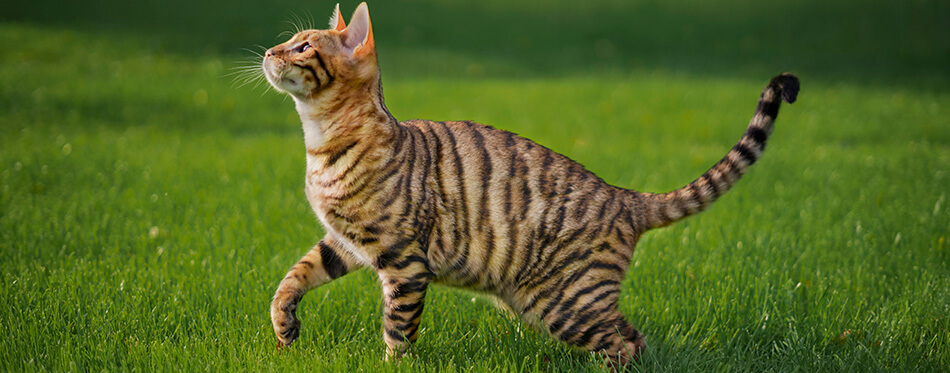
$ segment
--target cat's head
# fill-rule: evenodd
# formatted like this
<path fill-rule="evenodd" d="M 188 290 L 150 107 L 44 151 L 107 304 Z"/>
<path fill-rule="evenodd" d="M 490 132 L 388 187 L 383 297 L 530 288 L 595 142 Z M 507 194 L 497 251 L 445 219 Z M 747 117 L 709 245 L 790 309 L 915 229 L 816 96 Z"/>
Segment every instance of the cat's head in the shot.
<path fill-rule="evenodd" d="M 363 83 L 374 83 L 378 78 L 378 69 L 374 39 L 367 4 L 364 2 L 359 5 L 351 18 L 348 27 L 344 21 L 337 6 L 330 20 L 330 28 L 326 30 L 307 30 L 297 33 L 289 40 L 266 51 L 262 65 L 267 80 L 276 90 L 288 93 L 298 99 L 307 99 L 318 98 L 321 93 L 333 88 L 365 86 Z"/>

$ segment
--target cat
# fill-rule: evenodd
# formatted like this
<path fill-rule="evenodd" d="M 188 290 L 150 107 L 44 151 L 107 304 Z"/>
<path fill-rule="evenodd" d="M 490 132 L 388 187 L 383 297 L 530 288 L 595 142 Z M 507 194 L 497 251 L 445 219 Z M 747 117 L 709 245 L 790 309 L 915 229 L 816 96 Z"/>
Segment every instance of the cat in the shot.
<path fill-rule="evenodd" d="M 800 87 L 796 76 L 786 73 L 774 77 L 763 91 L 751 121 L 738 143 L 714 166 L 685 187 L 663 194 L 644 193 L 612 186 L 573 161 L 517 134 L 472 122 L 396 121 L 384 103 L 374 38 L 367 5 L 361 3 L 346 26 L 337 4 L 328 30 L 305 30 L 265 52 L 261 68 L 275 90 L 291 95 L 302 123 L 306 150 L 305 194 L 327 234 L 290 269 L 278 287 L 270 309 L 278 346 L 291 344 L 299 336 L 300 322 L 296 316 L 297 305 L 306 292 L 360 268 L 373 267 L 381 281 L 384 300 L 383 334 L 388 356 L 399 356 L 417 337 L 428 284 L 439 283 L 492 294 L 525 320 L 570 345 L 599 353 L 622 365 L 636 359 L 645 347 L 645 339 L 616 308 L 621 286 L 638 238 L 649 229 L 662 227 L 703 210 L 727 191 L 762 154 L 782 100 L 793 103 Z"/>

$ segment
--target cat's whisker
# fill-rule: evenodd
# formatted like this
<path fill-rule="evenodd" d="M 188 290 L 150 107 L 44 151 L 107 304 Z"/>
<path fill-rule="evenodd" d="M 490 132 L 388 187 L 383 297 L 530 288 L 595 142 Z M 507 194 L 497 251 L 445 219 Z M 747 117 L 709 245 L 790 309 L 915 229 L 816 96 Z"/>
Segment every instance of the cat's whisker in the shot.
<path fill-rule="evenodd" d="M 309 10 L 305 10 L 306 16 L 307 16 L 306 23 L 306 29 L 315 29 L 316 27 L 314 18 L 312 14 Z"/>
<path fill-rule="evenodd" d="M 301 30 L 299 26 L 299 21 L 296 14 L 292 14 L 293 19 L 285 21 L 286 24 L 291 27 L 293 33 L 296 34 L 300 32 Z"/>
<path fill-rule="evenodd" d="M 305 15 L 296 14 L 295 15 L 296 25 L 296 29 L 300 32 L 306 30 L 311 29 L 310 25 L 312 24 L 308 22 L 308 21 Z M 305 13 L 306 14 L 308 12 L 304 11 Z"/>
<path fill-rule="evenodd" d="M 236 80 L 233 82 L 231 87 L 237 89 L 244 87 L 252 83 L 254 83 L 253 89 L 257 89 L 260 85 L 260 83 L 266 80 L 263 76 L 257 76 L 253 77 L 243 78 L 240 80 Z"/>
<path fill-rule="evenodd" d="M 262 66 L 259 62 L 255 61 L 248 61 L 244 62 L 234 62 L 234 66 L 228 67 L 228 70 L 237 70 L 241 71 L 258 70 L 262 70 Z"/>
<path fill-rule="evenodd" d="M 259 59 L 263 59 L 264 56 L 262 52 L 260 52 L 247 48 L 241 48 L 241 50 L 248 52 L 254 55 Z"/>
<path fill-rule="evenodd" d="M 276 38 L 275 36 L 275 40 L 289 38 L 293 36 L 298 32 L 291 31 L 287 30 L 289 31 L 283 31 L 278 34 Z"/>
<path fill-rule="evenodd" d="M 283 23 L 289 26 L 291 30 L 279 33 L 277 38 L 291 37 L 303 31 L 313 29 L 315 28 L 315 22 L 312 15 L 306 10 L 306 19 L 295 13 L 290 16 L 290 19 L 284 20 Z"/>
<path fill-rule="evenodd" d="M 260 86 L 262 82 L 266 82 L 266 77 L 263 69 L 262 62 L 264 60 L 263 51 L 267 51 L 265 47 L 261 45 L 253 46 L 261 51 L 259 51 L 249 48 L 241 48 L 241 50 L 252 55 L 241 57 L 234 61 L 228 69 L 228 72 L 221 77 L 232 78 L 231 89 L 238 89 L 253 84 L 252 89 L 256 89 Z"/>
<path fill-rule="evenodd" d="M 247 61 L 245 62 L 235 62 L 235 65 L 228 68 L 228 70 L 250 71 L 253 70 L 262 70 L 263 68 L 261 63 L 257 61 Z"/>
<path fill-rule="evenodd" d="M 258 79 L 254 80 L 256 81 L 254 85 L 253 89 L 257 89 L 259 87 L 263 84 L 266 85 L 266 76 L 265 78 L 262 74 Z M 267 92 L 270 92 L 269 88 L 268 90 L 264 90 Z"/>
<path fill-rule="evenodd" d="M 241 88 L 255 82 L 266 81 L 266 78 L 263 69 L 259 66 L 235 66 L 228 69 L 232 70 L 221 77 L 226 78 L 232 78 L 231 88 Z M 259 83 L 255 84 L 255 89 L 259 84 Z"/>
<path fill-rule="evenodd" d="M 248 71 L 259 70 L 264 71 L 260 62 L 254 61 L 244 61 L 246 62 L 235 61 L 232 66 L 228 67 L 227 70 L 232 71 Z"/>

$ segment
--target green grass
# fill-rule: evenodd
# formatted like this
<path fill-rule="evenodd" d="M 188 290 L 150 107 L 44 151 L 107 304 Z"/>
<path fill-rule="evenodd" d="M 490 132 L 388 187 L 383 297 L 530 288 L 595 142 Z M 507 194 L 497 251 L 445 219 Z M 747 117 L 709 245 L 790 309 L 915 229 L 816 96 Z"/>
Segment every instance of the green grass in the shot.
<path fill-rule="evenodd" d="M 389 107 L 397 118 L 472 119 L 523 134 L 582 163 L 612 184 L 648 191 L 666 191 L 689 182 L 722 156 L 740 135 L 768 78 L 783 70 L 798 73 L 804 86 L 798 104 L 784 106 L 766 154 L 739 185 L 706 213 L 642 238 L 624 285 L 621 310 L 648 338 L 649 348 L 635 371 L 946 371 L 950 365 L 950 93 L 949 5 L 938 1 L 799 2 L 780 4 L 739 0 L 715 6 L 702 1 L 472 2 L 418 1 L 370 3 Z M 600 362 L 513 322 L 481 297 L 436 285 L 429 295 L 419 342 L 399 363 L 383 363 L 380 290 L 372 272 L 360 271 L 310 293 L 301 304 L 302 335 L 294 347 L 276 352 L 268 312 L 270 297 L 284 273 L 322 234 L 303 196 L 303 137 L 291 101 L 262 87 L 236 87 L 230 71 L 249 55 L 239 48 L 275 44 L 287 18 L 314 18 L 321 27 L 333 4 L 281 2 L 274 6 L 185 2 L 48 2 L 8 4 L 0 19 L 0 299 L 0 371 L 198 370 L 225 371 L 334 371 L 600 370 Z"/>

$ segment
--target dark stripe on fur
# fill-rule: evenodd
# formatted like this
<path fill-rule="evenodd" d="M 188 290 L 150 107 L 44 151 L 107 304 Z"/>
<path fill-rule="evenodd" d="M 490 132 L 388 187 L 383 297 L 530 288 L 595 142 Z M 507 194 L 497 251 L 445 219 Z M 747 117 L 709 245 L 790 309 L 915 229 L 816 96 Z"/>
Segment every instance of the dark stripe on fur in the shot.
<path fill-rule="evenodd" d="M 316 49 L 317 48 L 313 48 L 315 57 L 327 76 L 328 80 L 327 84 L 330 84 L 333 80 L 334 82 L 335 78 L 329 71 L 329 70 L 326 65 L 324 60 L 320 54 Z"/>
<path fill-rule="evenodd" d="M 314 77 L 318 86 L 323 86 L 322 80 L 320 78 L 317 74 L 314 69 L 309 66 L 304 65 L 296 63 L 292 64 L 299 68 L 309 71 Z"/>
<path fill-rule="evenodd" d="M 319 244 L 321 257 L 323 262 L 324 268 L 329 276 L 333 279 L 340 277 L 348 272 L 348 269 L 342 260 L 331 247 L 321 241 Z"/>
<path fill-rule="evenodd" d="M 354 140 L 346 146 L 334 153 L 328 156 L 325 167 L 332 167 L 339 159 L 347 154 L 352 148 L 356 146 L 359 142 L 358 140 Z"/>

